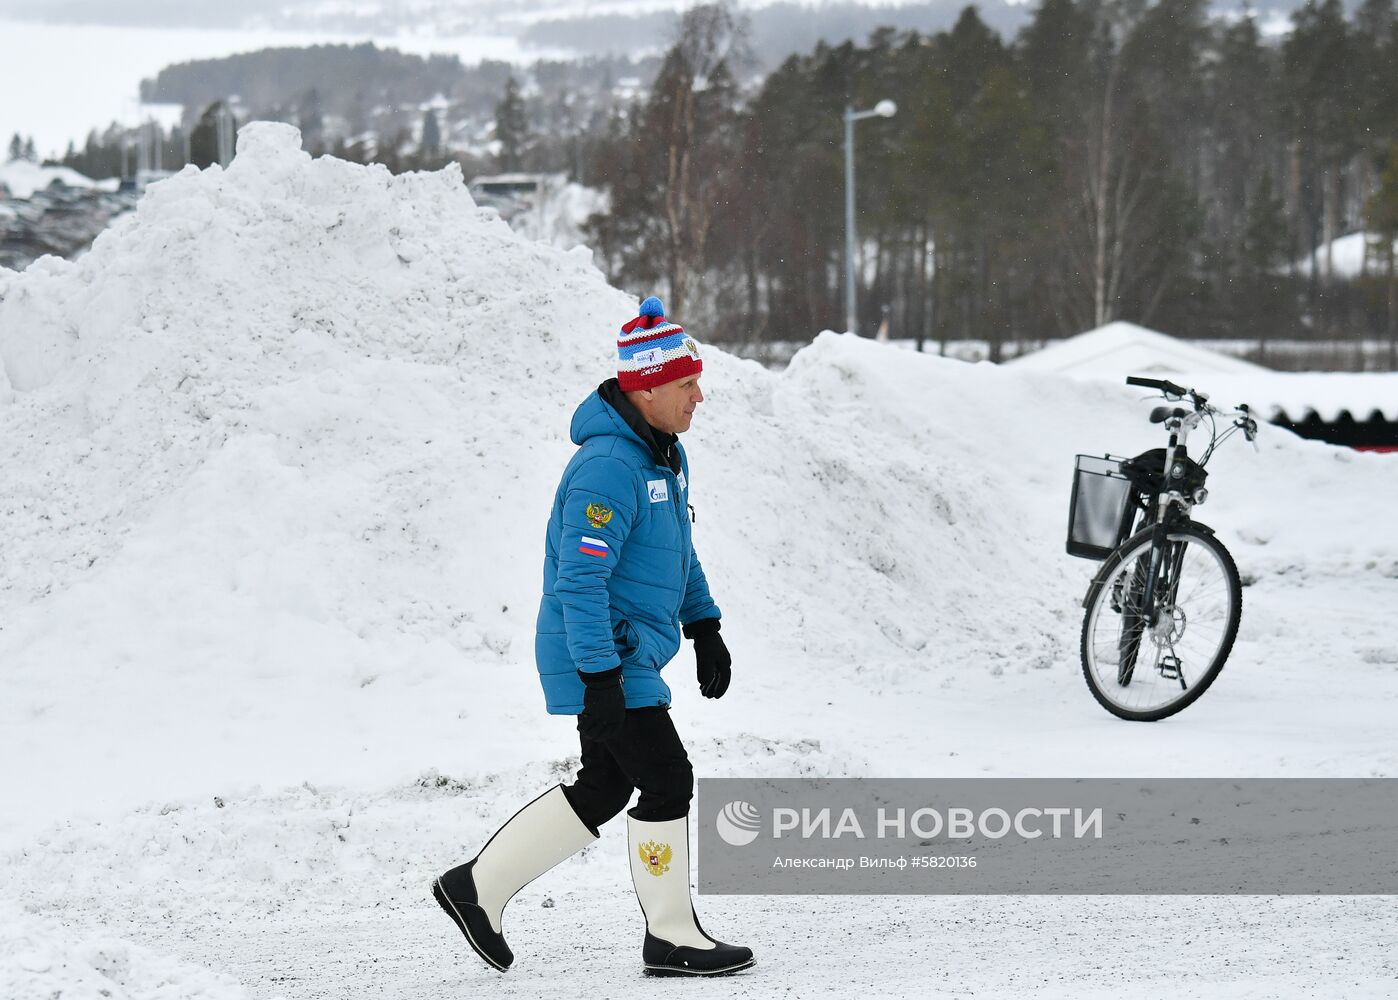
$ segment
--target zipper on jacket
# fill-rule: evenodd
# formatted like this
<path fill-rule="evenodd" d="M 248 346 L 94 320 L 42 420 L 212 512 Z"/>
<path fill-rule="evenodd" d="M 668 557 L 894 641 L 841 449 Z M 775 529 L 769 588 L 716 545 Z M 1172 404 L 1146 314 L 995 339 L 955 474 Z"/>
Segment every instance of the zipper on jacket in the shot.
<path fill-rule="evenodd" d="M 677 519 L 677 523 L 683 536 L 683 529 L 684 513 L 680 506 L 681 502 L 679 480 L 677 474 L 666 468 L 667 474 L 674 483 L 674 502 L 673 506 Z M 683 551 L 682 558 L 681 604 L 683 604 L 684 590 L 687 586 L 690 567 L 689 562 L 689 551 Z M 685 504 L 692 511 L 692 507 L 688 505 L 686 497 Z"/>

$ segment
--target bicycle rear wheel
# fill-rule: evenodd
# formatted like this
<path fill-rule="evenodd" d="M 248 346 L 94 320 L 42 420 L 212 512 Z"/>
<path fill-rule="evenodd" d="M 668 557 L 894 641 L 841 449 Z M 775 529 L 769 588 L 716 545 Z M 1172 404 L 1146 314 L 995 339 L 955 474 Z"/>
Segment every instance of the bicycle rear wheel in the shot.
<path fill-rule="evenodd" d="M 1145 583 L 1150 571 L 1152 533 L 1146 529 L 1126 541 L 1112 556 L 1107 574 L 1092 596 L 1084 616 L 1081 651 L 1084 678 L 1097 701 L 1113 715 L 1133 721 L 1156 721 L 1177 713 L 1201 696 L 1221 672 L 1235 640 L 1241 614 L 1241 586 L 1237 569 L 1229 552 L 1210 532 L 1189 523 L 1168 531 L 1150 609 L 1144 606 Z"/>

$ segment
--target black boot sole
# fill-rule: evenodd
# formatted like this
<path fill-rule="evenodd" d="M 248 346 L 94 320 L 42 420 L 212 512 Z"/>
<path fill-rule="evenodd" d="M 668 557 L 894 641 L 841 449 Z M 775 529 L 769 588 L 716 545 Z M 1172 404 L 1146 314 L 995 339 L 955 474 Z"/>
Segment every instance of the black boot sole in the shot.
<path fill-rule="evenodd" d="M 440 880 L 434 879 L 432 889 L 434 898 L 442 909 L 452 919 L 463 935 L 474 952 L 492 968 L 501 972 L 508 972 L 508 966 L 500 964 L 483 950 L 473 938 L 464 919 L 458 911 L 456 906 L 443 891 L 440 885 Z"/>
<path fill-rule="evenodd" d="M 645 965 L 644 974 L 648 976 L 659 977 L 717 977 L 731 975 L 749 969 L 755 965 L 755 959 L 749 959 L 735 965 L 713 970 L 701 970 L 668 966 L 661 966 Z"/>

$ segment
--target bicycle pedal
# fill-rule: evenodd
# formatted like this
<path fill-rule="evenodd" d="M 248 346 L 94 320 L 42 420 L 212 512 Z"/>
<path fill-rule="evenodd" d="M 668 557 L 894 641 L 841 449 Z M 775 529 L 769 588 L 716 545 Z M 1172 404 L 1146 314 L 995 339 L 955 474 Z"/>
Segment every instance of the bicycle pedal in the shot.
<path fill-rule="evenodd" d="M 1177 657 L 1170 655 L 1162 657 L 1157 668 L 1159 673 L 1163 678 L 1171 680 L 1179 680 L 1181 675 L 1182 667 L 1182 663 Z"/>

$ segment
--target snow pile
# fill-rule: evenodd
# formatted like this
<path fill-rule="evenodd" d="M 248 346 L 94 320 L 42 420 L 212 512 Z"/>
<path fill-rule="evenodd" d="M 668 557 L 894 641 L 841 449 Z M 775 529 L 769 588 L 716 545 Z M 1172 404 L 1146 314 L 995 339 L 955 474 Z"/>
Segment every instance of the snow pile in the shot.
<path fill-rule="evenodd" d="M 436 711 L 444 746 L 461 739 L 460 696 L 502 674 L 534 712 L 533 679 L 513 667 L 531 656 L 542 522 L 563 459 L 570 410 L 607 367 L 618 319 L 634 314 L 635 303 L 606 285 L 586 259 L 523 242 L 471 202 L 456 171 L 404 176 L 303 154 L 290 127 L 265 124 L 243 130 L 238 159 L 227 172 L 190 170 L 156 186 L 79 261 L 44 260 L 0 288 L 0 360 L 16 394 L 0 414 L 5 532 L 0 595 L 6 677 L 27 694 L 0 708 L 6 719 L 101 732 L 113 716 L 162 720 L 121 740 L 131 771 L 102 792 L 114 794 L 152 765 L 211 781 L 234 774 L 300 775 L 305 753 L 344 768 L 344 744 L 376 743 L 354 702 L 380 713 L 389 743 L 414 711 Z M 82 774 L 89 764 L 72 751 L 49 760 L 50 775 Z"/>
<path fill-rule="evenodd" d="M 13 1000 L 68 997 L 119 1000 L 246 1000 L 252 996 L 230 976 L 162 955 L 104 933 L 85 935 L 75 942 L 72 932 L 51 921 L 30 915 L 9 904 L 0 905 L 0 995 Z"/>
<path fill-rule="evenodd" d="M 1296 262 L 1295 267 L 1300 274 L 1308 276 L 1313 272 L 1345 280 L 1353 280 L 1363 275 L 1380 276 L 1386 273 L 1386 258 L 1383 253 L 1382 238 L 1374 234 L 1357 232 L 1340 237 L 1318 247 L 1308 256 Z"/>

